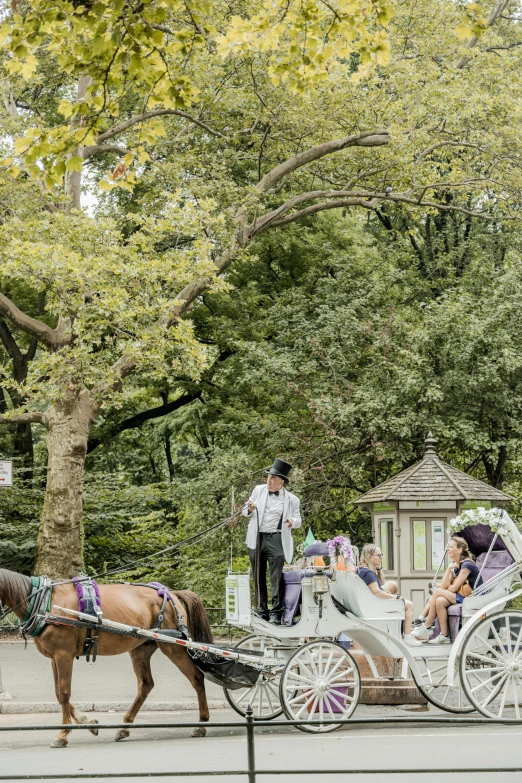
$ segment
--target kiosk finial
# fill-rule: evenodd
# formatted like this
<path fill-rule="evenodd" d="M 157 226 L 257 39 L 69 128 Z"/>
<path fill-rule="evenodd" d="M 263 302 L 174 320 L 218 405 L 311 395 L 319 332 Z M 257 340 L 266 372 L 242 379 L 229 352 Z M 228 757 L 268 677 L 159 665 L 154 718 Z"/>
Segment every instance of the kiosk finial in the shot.
<path fill-rule="evenodd" d="M 437 440 L 433 436 L 431 430 L 425 440 L 425 456 L 437 456 L 436 449 Z"/>

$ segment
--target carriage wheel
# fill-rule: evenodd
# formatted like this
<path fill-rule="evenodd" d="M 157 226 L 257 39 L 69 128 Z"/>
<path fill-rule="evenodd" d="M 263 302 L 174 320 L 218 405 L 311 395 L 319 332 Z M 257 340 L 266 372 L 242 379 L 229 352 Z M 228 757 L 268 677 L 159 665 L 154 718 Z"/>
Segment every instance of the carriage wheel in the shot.
<path fill-rule="evenodd" d="M 232 708 L 239 714 L 245 718 L 248 706 L 252 707 L 254 720 L 270 720 L 278 717 L 283 713 L 279 693 L 281 675 L 269 675 L 261 674 L 254 686 L 235 690 L 224 689 L 225 697 Z M 234 647 L 259 652 L 264 652 L 273 648 L 273 640 L 255 635 L 249 635 L 242 640 Z"/>
<path fill-rule="evenodd" d="M 448 659 L 429 658 L 416 658 L 417 663 L 423 675 L 423 683 L 415 681 L 418 689 L 431 704 L 446 711 L 458 714 L 474 712 L 475 706 L 468 701 L 457 674 L 455 686 L 448 686 L 447 681 L 447 667 Z"/>
<path fill-rule="evenodd" d="M 281 702 L 286 716 L 289 720 L 306 720 L 306 724 L 297 727 L 306 732 L 328 732 L 338 729 L 342 724 L 323 725 L 322 720 L 347 719 L 353 714 L 358 702 L 361 687 L 359 671 L 353 658 L 343 647 L 333 642 L 324 640 L 311 642 L 299 648 L 290 658 L 283 672 L 280 685 Z"/>
<path fill-rule="evenodd" d="M 486 717 L 522 721 L 522 611 L 503 611 L 491 615 L 482 620 L 470 633 L 464 644 L 461 657 L 461 679 L 467 698 Z"/>

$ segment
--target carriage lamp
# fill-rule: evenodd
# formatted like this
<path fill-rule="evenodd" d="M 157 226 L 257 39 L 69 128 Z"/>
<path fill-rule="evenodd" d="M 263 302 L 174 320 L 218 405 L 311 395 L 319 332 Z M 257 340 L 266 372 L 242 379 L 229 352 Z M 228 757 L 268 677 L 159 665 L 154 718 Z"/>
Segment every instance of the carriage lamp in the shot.
<path fill-rule="evenodd" d="M 317 575 L 312 578 L 312 591 L 314 595 L 323 594 L 328 592 L 328 577 L 321 575 Z"/>

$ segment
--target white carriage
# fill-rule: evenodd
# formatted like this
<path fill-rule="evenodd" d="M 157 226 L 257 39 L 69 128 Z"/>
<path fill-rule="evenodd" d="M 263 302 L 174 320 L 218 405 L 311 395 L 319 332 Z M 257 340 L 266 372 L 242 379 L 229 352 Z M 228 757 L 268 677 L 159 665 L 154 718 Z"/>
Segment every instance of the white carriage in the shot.
<path fill-rule="evenodd" d="M 376 679 L 382 678 L 373 661 L 373 655 L 396 659 L 395 680 L 413 677 L 418 688 L 432 704 L 454 713 L 478 711 L 488 718 L 521 720 L 522 698 L 522 611 L 506 607 L 507 602 L 521 595 L 522 535 L 505 511 L 493 510 L 490 519 L 501 519 L 501 525 L 474 524 L 461 532 L 475 552 L 483 581 L 463 603 L 451 610 L 452 644 L 426 644 L 416 647 L 407 646 L 402 639 L 403 602 L 378 599 L 355 573 L 315 567 L 300 573 L 301 595 L 299 616 L 288 625 L 274 626 L 256 616 L 251 609 L 249 575 L 229 573 L 227 584 L 227 622 L 250 632 L 235 648 L 245 663 L 249 655 L 256 656 L 261 673 L 256 682 L 248 687 L 224 688 L 228 701 L 243 716 L 250 705 L 257 720 L 272 719 L 284 713 L 289 720 L 307 721 L 300 728 L 309 732 L 330 731 L 338 727 L 330 721 L 349 718 L 356 708 L 361 692 L 360 675 L 353 656 L 337 639 L 344 632 L 365 655 Z"/>

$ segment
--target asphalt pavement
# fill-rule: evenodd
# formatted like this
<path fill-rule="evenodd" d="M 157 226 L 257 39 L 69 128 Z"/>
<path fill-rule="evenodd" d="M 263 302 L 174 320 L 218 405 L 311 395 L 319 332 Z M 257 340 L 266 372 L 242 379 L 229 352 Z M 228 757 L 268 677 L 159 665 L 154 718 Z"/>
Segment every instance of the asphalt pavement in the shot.
<path fill-rule="evenodd" d="M 263 770 L 284 770 L 284 774 L 258 776 L 260 782 L 302 783 L 301 770 L 317 770 L 317 778 L 326 781 L 397 783 L 419 778 L 419 768 L 452 769 L 451 778 L 462 783 L 513 783 L 521 780 L 521 772 L 492 774 L 487 770 L 496 767 L 522 767 L 522 727 L 452 724 L 441 726 L 416 724 L 406 726 L 348 727 L 334 733 L 312 736 L 276 723 L 271 728 L 257 729 L 255 743 L 256 767 Z M 0 715 L 0 726 L 17 726 L 23 730 L 15 732 L 0 732 L 0 777 L 37 774 L 76 774 L 98 772 L 135 773 L 130 781 L 143 781 L 148 772 L 195 772 L 202 771 L 223 772 L 223 777 L 214 778 L 229 783 L 247 783 L 246 775 L 231 776 L 226 770 L 245 770 L 247 761 L 245 734 L 241 729 L 210 728 L 207 738 L 190 738 L 188 729 L 134 729 L 129 739 L 119 743 L 114 742 L 115 730 L 102 730 L 97 738 L 84 731 L 71 732 L 68 748 L 52 750 L 49 746 L 55 731 L 29 732 L 22 729 L 29 724 L 50 725 L 57 721 L 53 715 Z M 198 719 L 196 713 L 185 711 L 176 713 L 145 713 L 141 721 L 149 723 L 165 721 L 175 723 Z M 324 775 L 324 770 L 367 769 L 371 774 Z M 160 778 L 169 781 L 205 781 L 208 777 L 184 776 Z M 441 772 L 422 774 L 423 783 L 440 783 Z M 99 714 L 100 721 L 117 723 L 117 716 Z M 213 719 L 230 720 L 234 715 L 229 711 L 223 711 Z M 412 769 L 412 775 L 393 774 L 394 769 Z M 480 767 L 485 772 L 466 773 L 469 767 Z"/>
<path fill-rule="evenodd" d="M 26 648 L 23 642 L 0 642 L 0 670 L 4 694 L 10 695 L 11 699 L 0 698 L 0 713 L 34 712 L 61 712 L 55 696 L 51 662 L 40 654 L 31 639 Z M 88 663 L 82 658 L 74 663 L 72 686 L 72 702 L 82 711 L 106 711 L 125 712 L 136 696 L 136 680 L 129 655 L 124 655 L 99 657 L 94 664 Z M 177 710 L 193 708 L 196 697 L 192 686 L 171 661 L 159 650 L 152 656 L 151 663 L 155 687 L 143 707 L 143 711 Z M 207 682 L 206 687 L 210 709 L 218 709 L 227 706 L 221 687 Z"/>
<path fill-rule="evenodd" d="M 30 643 L 25 651 L 23 643 L 0 643 L 0 666 L 4 688 L 13 698 L 0 700 L 0 728 L 8 726 L 19 730 L 0 733 L 0 779 L 15 780 L 14 776 L 122 772 L 135 773 L 130 781 L 143 781 L 148 771 L 172 772 L 221 771 L 227 783 L 246 783 L 247 777 L 230 775 L 229 770 L 245 770 L 247 761 L 246 739 L 239 716 L 225 707 L 223 692 L 219 687 L 206 683 L 212 721 L 239 721 L 237 728 L 210 728 L 206 738 L 190 738 L 190 730 L 176 727 L 179 723 L 196 721 L 198 717 L 194 709 L 195 695 L 189 683 L 160 651 L 152 657 L 152 667 L 156 686 L 137 719 L 144 724 L 163 722 L 175 724 L 165 729 L 133 729 L 129 738 L 119 743 L 114 742 L 115 730 L 101 730 L 98 738 L 85 731 L 71 731 L 68 748 L 52 750 L 49 746 L 57 730 L 29 731 L 24 728 L 31 725 L 50 726 L 62 722 L 55 699 L 50 663 Z M 420 768 L 451 769 L 461 783 L 509 783 L 522 780 L 522 773 L 465 773 L 467 768 L 522 767 L 522 727 L 490 725 L 470 726 L 457 720 L 441 726 L 420 722 L 441 712 L 430 707 L 430 712 L 360 705 L 353 717 L 419 717 L 415 723 L 362 726 L 353 725 L 331 734 L 307 735 L 280 722 L 256 730 L 256 761 L 258 770 L 283 769 L 285 774 L 259 776 L 259 781 L 296 783 L 303 780 L 299 770 L 317 770 L 317 776 L 326 770 L 355 769 L 368 770 L 370 774 L 324 776 L 321 780 L 378 781 L 382 783 L 406 783 L 411 775 L 374 773 L 370 770 L 412 769 L 411 780 L 418 778 Z M 118 724 L 135 694 L 135 678 L 128 655 L 100 659 L 93 665 L 81 660 L 75 663 L 72 702 L 83 711 L 96 711 L 99 722 Z M 162 780 L 203 781 L 209 778 L 197 776 L 163 777 Z M 440 773 L 422 774 L 423 783 L 440 783 Z"/>

